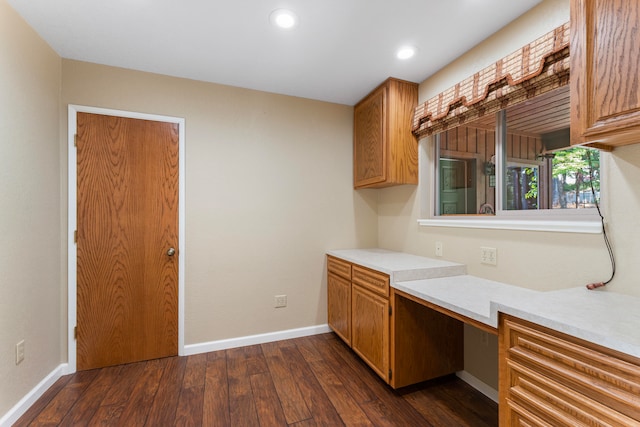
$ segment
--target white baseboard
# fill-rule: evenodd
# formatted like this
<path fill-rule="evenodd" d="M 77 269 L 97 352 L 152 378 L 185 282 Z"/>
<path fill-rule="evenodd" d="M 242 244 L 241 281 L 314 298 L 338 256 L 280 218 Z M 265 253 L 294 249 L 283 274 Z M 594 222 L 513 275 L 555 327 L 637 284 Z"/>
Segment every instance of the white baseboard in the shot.
<path fill-rule="evenodd" d="M 19 419 L 60 377 L 66 374 L 68 368 L 66 362 L 57 367 L 50 373 L 37 385 L 30 391 L 12 408 L 0 419 L 0 427 L 9 427 Z"/>
<path fill-rule="evenodd" d="M 321 325 L 262 334 L 201 343 L 186 345 L 184 347 L 185 356 L 245 346 L 260 344 L 277 341 L 331 332 L 329 325 Z"/>
<path fill-rule="evenodd" d="M 498 391 L 488 385 L 466 371 L 459 371 L 455 374 L 465 382 L 492 400 L 497 403 L 499 402 L 499 396 Z"/>

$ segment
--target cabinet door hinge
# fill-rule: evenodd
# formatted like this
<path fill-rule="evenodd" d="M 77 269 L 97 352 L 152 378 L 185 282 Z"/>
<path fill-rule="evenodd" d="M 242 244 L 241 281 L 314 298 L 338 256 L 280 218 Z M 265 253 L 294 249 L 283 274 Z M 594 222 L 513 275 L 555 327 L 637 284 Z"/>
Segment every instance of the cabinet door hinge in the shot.
<path fill-rule="evenodd" d="M 78 135 L 76 134 L 74 134 L 74 147 L 78 147 L 77 146 Z"/>
<path fill-rule="evenodd" d="M 390 368 L 388 372 L 388 376 L 389 382 L 392 378 L 392 371 Z"/>
<path fill-rule="evenodd" d="M 390 317 L 392 314 L 392 307 L 393 306 L 389 305 L 389 309 L 388 309 Z"/>
<path fill-rule="evenodd" d="M 78 231 L 76 230 L 74 230 L 74 243 L 77 243 L 78 239 Z"/>
<path fill-rule="evenodd" d="M 77 339 L 77 326 L 75 326 L 74 329 L 74 339 Z"/>

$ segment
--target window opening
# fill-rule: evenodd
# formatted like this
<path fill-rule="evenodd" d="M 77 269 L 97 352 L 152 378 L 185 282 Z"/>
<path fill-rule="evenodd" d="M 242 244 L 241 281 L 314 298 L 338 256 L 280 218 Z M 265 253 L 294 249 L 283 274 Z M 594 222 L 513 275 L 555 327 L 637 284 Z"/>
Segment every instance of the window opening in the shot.
<path fill-rule="evenodd" d="M 569 86 L 563 87 L 466 124 L 443 132 L 436 136 L 437 171 L 436 215 L 493 215 L 500 211 L 524 211 L 594 209 L 600 197 L 600 170 L 599 151 L 591 148 L 570 146 L 569 133 Z"/>

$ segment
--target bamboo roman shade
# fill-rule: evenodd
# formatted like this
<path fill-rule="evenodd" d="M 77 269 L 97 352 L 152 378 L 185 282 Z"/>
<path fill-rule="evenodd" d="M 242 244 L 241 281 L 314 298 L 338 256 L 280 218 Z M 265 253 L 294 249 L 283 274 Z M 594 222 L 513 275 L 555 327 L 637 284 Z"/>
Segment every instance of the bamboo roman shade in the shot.
<path fill-rule="evenodd" d="M 513 53 L 491 65 L 420 105 L 416 108 L 412 125 L 412 131 L 415 136 L 420 138 L 471 122 L 479 118 L 559 87 L 568 84 L 570 67 L 569 60 L 569 23 L 566 23 Z"/>

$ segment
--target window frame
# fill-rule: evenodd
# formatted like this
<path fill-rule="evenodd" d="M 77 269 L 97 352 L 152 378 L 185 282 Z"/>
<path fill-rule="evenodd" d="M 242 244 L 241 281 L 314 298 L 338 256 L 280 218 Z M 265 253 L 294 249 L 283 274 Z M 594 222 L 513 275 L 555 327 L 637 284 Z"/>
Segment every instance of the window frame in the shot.
<path fill-rule="evenodd" d="M 438 196 L 439 182 L 439 134 L 422 138 L 419 142 L 419 163 L 420 167 L 419 182 L 421 194 L 420 218 L 418 222 L 420 226 L 441 227 L 535 231 L 598 234 L 602 232 L 602 224 L 597 209 L 549 209 L 527 210 L 504 210 L 505 200 L 504 182 L 507 163 L 504 140 L 506 133 L 506 116 L 503 111 L 497 113 L 496 130 L 496 152 L 502 155 L 496 155 L 496 192 L 495 215 L 478 215 L 468 214 L 456 216 L 445 216 L 437 215 L 439 203 Z M 601 190 L 603 187 L 602 181 L 606 175 L 606 162 L 600 161 Z M 600 209 L 606 203 L 606 192 L 600 191 Z"/>

